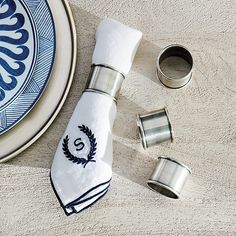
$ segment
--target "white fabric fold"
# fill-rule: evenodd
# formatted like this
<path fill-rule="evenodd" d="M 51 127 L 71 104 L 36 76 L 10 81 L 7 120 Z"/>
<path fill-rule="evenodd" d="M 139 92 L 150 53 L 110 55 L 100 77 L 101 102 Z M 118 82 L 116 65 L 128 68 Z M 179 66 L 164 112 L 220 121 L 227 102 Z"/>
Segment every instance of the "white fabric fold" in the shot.
<path fill-rule="evenodd" d="M 85 205 L 97 200 L 97 197 L 90 199 L 93 195 L 101 192 L 107 188 L 112 177 L 112 128 L 116 113 L 116 106 L 114 101 L 108 96 L 101 94 L 90 92 L 84 92 L 71 118 L 68 126 L 58 146 L 51 169 L 51 178 L 55 191 L 64 207 L 66 209 L 68 205 L 72 206 L 78 205 L 77 200 L 83 200 L 89 197 L 89 203 L 83 204 Z M 88 161 L 88 155 L 91 150 L 91 137 L 93 137 L 96 147 L 95 154 L 91 160 L 86 164 L 78 161 L 82 158 Z M 79 211 L 84 207 L 80 204 L 80 206 L 75 208 Z M 83 150 L 76 151 L 79 149 L 83 147 Z M 80 143 L 79 147 L 74 145 Z M 85 127 L 82 131 L 80 127 Z M 70 205 L 73 201 L 75 204 Z M 91 131 L 91 135 L 87 133 Z"/>
<path fill-rule="evenodd" d="M 106 194 L 110 185 L 110 183 L 109 183 L 104 186 L 102 186 L 91 192 L 95 192 L 92 194 L 88 194 L 88 197 L 87 195 L 81 199 L 80 199 L 77 201 L 72 202 L 70 205 L 66 206 L 66 211 L 68 208 L 70 212 L 70 208 L 72 209 L 74 213 L 78 213 L 92 205 L 94 203 Z"/>
<path fill-rule="evenodd" d="M 119 22 L 109 18 L 107 18 L 100 23 L 97 29 L 96 34 L 96 46 L 93 54 L 92 63 L 97 64 L 107 65 L 119 71 L 125 75 L 127 75 L 132 65 L 134 57 L 142 37 L 142 33 L 137 30 L 127 26 Z"/>
<path fill-rule="evenodd" d="M 112 175 L 112 161 L 113 157 L 112 142 L 112 129 L 116 113 L 116 105 L 112 97 L 106 94 L 85 91 L 75 109 L 64 134 L 59 144 L 52 164 L 50 177 L 53 188 L 58 199 L 67 215 L 80 212 L 93 204 L 105 195 L 109 188 Z M 111 19 L 106 19 L 100 23 L 97 30 L 96 37 L 96 45 L 93 57 L 93 64 L 109 66 L 126 75 L 130 69 L 133 59 L 142 36 L 142 33 Z"/>

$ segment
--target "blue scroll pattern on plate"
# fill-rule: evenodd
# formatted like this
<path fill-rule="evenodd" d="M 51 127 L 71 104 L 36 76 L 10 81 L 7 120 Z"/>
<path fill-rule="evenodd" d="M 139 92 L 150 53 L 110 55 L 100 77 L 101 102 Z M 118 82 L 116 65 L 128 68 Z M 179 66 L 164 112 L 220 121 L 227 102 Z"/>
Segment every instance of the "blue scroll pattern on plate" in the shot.
<path fill-rule="evenodd" d="M 0 60 L 0 72 L 2 77 L 0 79 L 0 135 L 6 132 L 26 116 L 36 103 L 42 94 L 49 80 L 54 60 L 56 47 L 56 41 L 55 28 L 52 15 L 47 0 L 0 0 L 0 54 L 0 58 L 8 57 L 4 62 Z M 9 17 L 14 22 L 10 27 L 5 25 L 3 17 Z M 8 3 L 12 7 L 6 7 Z M 1 8 L 4 7 L 4 12 Z M 16 8 L 14 7 L 15 2 Z M 4 97 L 4 92 L 6 96 Z"/>
<path fill-rule="evenodd" d="M 17 85 L 17 81 L 16 77 L 21 76 L 24 72 L 26 67 L 24 61 L 29 55 L 29 48 L 24 45 L 29 39 L 29 34 L 27 30 L 23 28 L 25 21 L 25 16 L 22 14 L 17 12 L 17 7 L 16 3 L 12 0 L 0 0 L 0 8 L 4 10 L 0 14 L 0 32 L 4 32 L 4 34 L 0 33 L 0 55 L 5 54 L 6 57 L 4 58 L 0 56 L 0 67 L 1 65 L 0 74 L 0 101 L 4 101 L 6 91 L 10 91 L 14 89 Z M 20 53 L 13 52 L 13 48 L 10 47 L 9 44 L 16 45 L 18 49 L 22 49 Z M 9 19 L 16 22 L 13 24 L 4 23 L 3 19 Z M 4 78 L 2 74 L 2 70 L 5 70 L 5 75 L 8 75 L 8 78 Z M 15 34 L 19 35 L 18 38 L 11 37 L 13 31 Z M 14 68 L 9 62 L 13 62 L 18 66 Z"/>

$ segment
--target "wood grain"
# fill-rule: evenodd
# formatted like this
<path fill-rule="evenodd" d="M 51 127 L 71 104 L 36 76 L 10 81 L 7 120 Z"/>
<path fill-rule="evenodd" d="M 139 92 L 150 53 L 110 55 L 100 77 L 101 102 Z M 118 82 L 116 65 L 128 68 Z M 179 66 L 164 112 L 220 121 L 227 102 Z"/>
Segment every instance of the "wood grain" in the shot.
<path fill-rule="evenodd" d="M 9 163 L 0 166 L 0 235 L 199 235 L 236 235 L 236 66 L 236 1 L 181 1 L 167 0 L 155 1 L 127 0 L 123 1 L 105 0 L 70 0 L 76 24 L 79 43 L 78 54 L 78 65 L 73 85 L 68 99 L 59 116 L 43 137 L 27 150 Z M 124 23 L 141 30 L 144 34 L 144 38 L 139 49 L 131 71 L 124 83 L 118 105 L 118 113 L 114 128 L 114 175 L 112 186 L 108 195 L 94 206 L 81 214 L 69 217 L 65 216 L 56 199 L 49 183 L 49 170 L 57 145 L 85 85 L 90 68 L 91 58 L 95 42 L 94 37 L 96 26 L 104 16 L 112 17 Z M 189 47 L 194 58 L 194 74 L 192 82 L 185 88 L 178 90 L 165 89 L 155 77 L 155 63 L 159 50 L 171 43 L 179 43 Z M 193 172 L 179 200 L 168 199 L 147 189 L 145 183 L 155 165 L 157 158 L 160 154 L 165 154 L 181 161 L 192 168 Z M 137 135 L 135 118 L 138 113 L 163 107 L 167 105 L 175 134 L 175 143 L 162 145 L 143 151 Z"/>

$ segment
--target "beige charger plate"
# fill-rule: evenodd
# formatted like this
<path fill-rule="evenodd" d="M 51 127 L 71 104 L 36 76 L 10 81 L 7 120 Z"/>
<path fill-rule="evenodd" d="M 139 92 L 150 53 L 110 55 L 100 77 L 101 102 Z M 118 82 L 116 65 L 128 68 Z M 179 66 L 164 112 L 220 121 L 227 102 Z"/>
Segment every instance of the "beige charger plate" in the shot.
<path fill-rule="evenodd" d="M 73 78 L 76 64 L 77 52 L 77 42 L 75 25 L 71 11 L 68 2 L 65 0 L 60 1 L 58 0 L 48 0 L 48 2 L 52 12 L 54 20 L 56 32 L 56 54 L 53 69 L 50 80 L 41 98 L 31 112 L 15 127 L 6 133 L 0 136 L 0 163 L 7 161 L 19 154 L 35 142 L 49 127 L 57 116 L 65 101 L 69 91 Z"/>

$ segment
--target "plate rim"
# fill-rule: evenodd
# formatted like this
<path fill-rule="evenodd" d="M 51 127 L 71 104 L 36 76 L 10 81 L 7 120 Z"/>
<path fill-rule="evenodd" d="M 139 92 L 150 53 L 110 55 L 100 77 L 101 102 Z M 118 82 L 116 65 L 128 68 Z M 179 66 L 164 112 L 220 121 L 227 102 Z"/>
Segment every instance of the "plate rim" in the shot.
<path fill-rule="evenodd" d="M 6 162 L 18 155 L 29 147 L 41 137 L 47 130 L 51 125 L 59 113 L 65 102 L 69 93 L 73 80 L 75 72 L 77 60 L 77 38 L 75 22 L 73 16 L 70 6 L 67 0 L 61 0 L 65 9 L 66 15 L 67 15 L 70 27 L 71 36 L 72 44 L 72 51 L 71 64 L 69 72 L 67 83 L 65 87 L 63 95 L 59 101 L 57 106 L 52 113 L 52 114 L 44 124 L 40 130 L 32 136 L 32 138 L 27 141 L 15 150 L 0 159 L 0 163 Z"/>
<path fill-rule="evenodd" d="M 49 82 L 52 73 L 55 60 L 56 50 L 56 33 L 55 24 L 52 12 L 50 8 L 49 4 L 47 0 L 43 0 L 47 6 L 48 10 L 52 23 L 53 33 L 54 37 L 53 44 L 53 51 L 52 60 L 50 64 L 50 68 L 49 69 L 47 78 L 45 80 L 44 84 L 41 89 L 41 91 L 40 91 L 32 102 L 22 114 L 10 125 L 3 130 L 0 131 L 0 136 L 4 134 L 8 131 L 15 127 L 18 124 L 29 114 L 40 99 L 44 92 Z M 31 12 L 25 1 L 26 0 L 19 0 L 20 3 L 26 8 L 28 12 L 31 17 L 30 17 L 34 24 L 35 25 L 36 33 L 37 39 L 38 37 L 37 44 L 38 48 L 37 52 L 39 52 L 39 43 L 40 45 L 39 39 L 39 35 L 37 31 L 37 25 L 36 25 Z M 26 85 L 23 90 L 22 88 L 21 90 L 16 98 L 16 99 L 12 101 L 15 102 L 22 94 L 29 84 L 31 80 L 28 80 Z M 35 67 L 32 72 L 31 79 L 34 77 L 35 69 L 37 65 L 37 61 L 39 56 L 39 53 L 36 57 Z M 11 105 L 13 103 L 11 103 L 7 105 Z M 6 106 L 5 111 L 7 108 Z"/>

